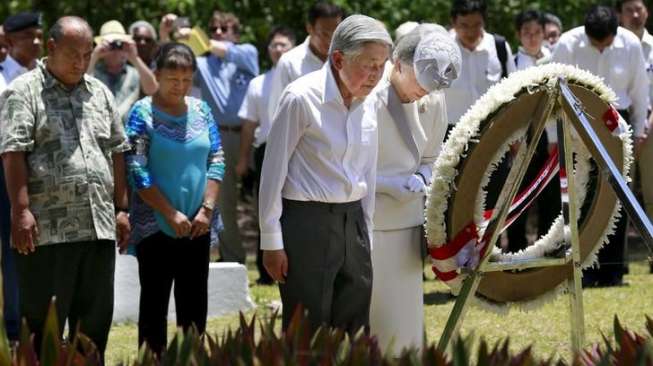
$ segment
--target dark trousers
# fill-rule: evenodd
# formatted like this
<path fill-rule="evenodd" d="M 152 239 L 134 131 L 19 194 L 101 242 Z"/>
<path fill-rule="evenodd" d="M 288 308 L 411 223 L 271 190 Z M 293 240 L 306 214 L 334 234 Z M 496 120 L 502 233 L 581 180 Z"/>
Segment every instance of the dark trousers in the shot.
<path fill-rule="evenodd" d="M 1 259 L 2 278 L 4 305 L 4 318 L 8 338 L 13 341 L 18 339 L 20 323 L 18 284 L 14 255 L 10 245 L 10 204 L 6 188 L 4 176 L 4 171 L 1 158 L 0 161 L 0 235 L 1 251 L 0 255 Z"/>
<path fill-rule="evenodd" d="M 288 259 L 288 273 L 285 284 L 279 284 L 283 308 L 283 330 L 287 328 L 292 315 L 300 303 L 307 311 L 313 331 L 322 325 L 337 327 L 353 333 L 362 328 L 369 331 L 369 313 L 372 285 L 372 272 L 370 252 L 370 241 L 360 202 L 336 204 L 284 200 L 281 221 L 284 246 Z"/>
<path fill-rule="evenodd" d="M 537 222 L 538 226 L 538 236 L 545 235 L 555 219 L 561 212 L 561 204 L 559 180 L 556 175 L 541 193 L 539 197 L 535 201 L 538 218 Z M 536 179 L 538 174 L 548 159 L 548 140 L 544 133 L 539 142 L 532 160 L 529 165 L 519 190 L 519 192 L 525 189 Z M 527 210 L 510 226 L 507 232 L 509 241 L 508 248 L 508 252 L 517 252 L 526 248 L 528 245 L 526 234 L 527 223 L 529 215 Z"/>
<path fill-rule="evenodd" d="M 66 243 L 38 246 L 33 254 L 21 255 L 14 251 L 17 266 L 20 291 L 20 313 L 27 321 L 29 328 L 35 335 L 35 349 L 40 351 L 42 333 L 50 301 L 55 295 L 60 334 L 62 333 L 67 319 L 72 338 L 78 324 L 81 332 L 90 338 L 98 348 L 101 354 L 104 354 L 112 321 L 114 298 L 115 245 L 112 240 Z"/>
<path fill-rule="evenodd" d="M 259 277 L 258 282 L 264 284 L 271 284 L 274 282 L 272 278 L 268 273 L 263 264 L 263 253 L 260 247 L 260 234 L 258 238 L 256 260 L 257 268 L 259 273 Z M 262 164 L 264 159 L 266 145 L 262 143 L 262 145 L 254 149 L 254 160 L 256 172 L 255 189 L 258 193 L 262 168 Z"/>
<path fill-rule="evenodd" d="M 598 267 L 592 267 L 583 271 L 583 283 L 587 285 L 609 286 L 614 285 L 618 285 L 622 283 L 623 276 L 627 269 L 626 256 L 627 237 L 628 217 L 624 207 L 621 210 L 622 217 L 617 221 L 615 232 L 609 236 L 609 242 L 602 247 L 598 253 Z M 629 112 L 626 110 L 618 110 L 622 117 L 629 123 Z M 619 169 L 622 166 L 618 165 Z"/>
<path fill-rule="evenodd" d="M 207 297 L 209 254 L 210 239 L 208 234 L 192 240 L 188 238 L 175 239 L 159 231 L 140 242 L 136 249 L 139 266 L 139 275 L 141 290 L 139 312 L 139 345 L 146 341 L 153 352 L 160 354 L 167 344 L 167 321 L 168 307 L 171 289 L 174 281 L 174 291 L 177 325 L 186 330 L 193 324 L 201 334 L 205 331 L 207 312 Z"/>

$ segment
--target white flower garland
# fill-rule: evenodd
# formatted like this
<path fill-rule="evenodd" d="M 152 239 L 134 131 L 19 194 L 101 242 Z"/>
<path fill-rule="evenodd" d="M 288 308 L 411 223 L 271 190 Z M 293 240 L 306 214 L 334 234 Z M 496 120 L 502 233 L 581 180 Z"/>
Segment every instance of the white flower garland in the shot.
<path fill-rule="evenodd" d="M 448 207 L 448 201 L 454 186 L 454 181 L 458 174 L 457 167 L 469 144 L 478 138 L 479 129 L 483 121 L 498 110 L 505 104 L 513 100 L 526 88 L 534 90 L 554 86 L 558 77 L 562 76 L 571 84 L 581 85 L 594 91 L 600 98 L 609 103 L 613 103 L 616 99 L 614 92 L 605 85 L 600 78 L 588 72 L 568 65 L 556 64 L 550 64 L 512 73 L 510 77 L 495 85 L 470 108 L 451 131 L 440 155 L 434 164 L 433 174 L 434 179 L 428 193 L 425 213 L 426 221 L 425 225 L 427 237 L 430 243 L 437 246 L 443 245 L 447 239 L 445 217 Z M 554 222 L 548 232 L 531 246 L 520 252 L 505 254 L 495 247 L 491 259 L 505 261 L 539 258 L 554 249 L 563 238 L 564 223 L 561 215 Z M 575 135 L 572 139 L 576 153 L 575 172 L 575 181 L 577 196 L 577 211 L 585 199 L 587 185 L 591 168 L 589 153 Z M 493 171 L 503 158 L 510 144 L 523 135 L 524 130 L 516 132 L 501 146 L 483 177 L 479 194 L 476 199 L 474 216 L 477 226 L 482 222 L 486 195 L 485 188 Z M 487 309 L 503 313 L 510 306 L 516 306 L 523 310 L 529 310 L 555 298 L 558 293 L 567 289 L 564 281 L 559 287 L 535 300 L 527 302 L 499 304 L 490 303 L 478 297 L 476 303 Z M 584 268 L 595 264 L 597 251 L 608 241 L 607 237 L 614 231 L 619 214 L 620 204 L 618 203 L 613 212 L 612 218 L 602 234 L 600 245 L 596 245 L 583 264 Z M 623 132 L 618 136 L 622 141 L 624 154 L 623 169 L 627 174 L 633 161 L 631 132 L 630 127 L 621 119 L 620 126 Z M 447 283 L 456 294 L 465 276 L 459 275 L 456 279 Z"/>

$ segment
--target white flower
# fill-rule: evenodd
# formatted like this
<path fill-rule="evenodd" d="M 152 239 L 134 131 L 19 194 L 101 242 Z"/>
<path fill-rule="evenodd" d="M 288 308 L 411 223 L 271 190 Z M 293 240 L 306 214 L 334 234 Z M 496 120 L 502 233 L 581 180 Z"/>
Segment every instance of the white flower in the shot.
<path fill-rule="evenodd" d="M 448 241 L 445 218 L 448 207 L 448 201 L 455 187 L 454 183 L 458 173 L 458 165 L 466 152 L 469 144 L 479 139 L 479 126 L 492 114 L 511 101 L 526 88 L 533 92 L 540 88 L 549 88 L 555 86 L 559 77 L 565 78 L 568 83 L 581 85 L 595 92 L 600 98 L 609 103 L 616 102 L 616 94 L 603 83 L 602 79 L 588 72 L 569 65 L 550 64 L 516 72 L 491 88 L 469 108 L 451 132 L 442 152 L 434 164 L 434 180 L 428 192 L 425 214 L 426 219 L 425 228 L 430 245 L 439 246 Z M 558 217 L 545 235 L 537 240 L 534 245 L 518 253 L 502 254 L 497 248 L 493 248 L 493 259 L 505 261 L 540 257 L 562 241 L 564 223 L 562 217 Z M 589 153 L 577 136 L 573 136 L 572 140 L 576 155 L 574 168 L 576 181 L 577 205 L 578 211 L 585 198 L 591 168 Z M 628 172 L 633 162 L 632 129 L 620 119 L 620 125 L 624 131 L 619 137 L 622 142 L 624 157 L 622 164 L 624 171 Z M 523 135 L 524 129 L 508 138 L 498 150 L 491 163 L 482 174 L 481 187 L 486 186 L 492 173 L 505 154 L 511 142 Z M 474 217 L 478 225 L 483 221 L 486 192 L 482 188 L 476 197 Z M 609 225 L 602 234 L 601 244 L 607 242 L 607 236 L 613 232 L 618 215 L 618 207 L 616 207 Z M 446 284 L 456 293 L 465 276 L 461 275 Z M 438 261 L 437 268 L 449 268 L 457 265 L 453 257 L 451 263 Z M 551 298 L 565 287 L 561 285 L 548 296 L 544 294 L 543 298 Z M 582 265 L 586 266 L 591 265 L 594 260 L 594 255 L 590 255 Z M 492 306 L 495 311 L 506 307 Z M 601 245 L 595 245 L 594 253 L 599 249 Z M 524 308 L 524 304 L 519 305 Z"/>

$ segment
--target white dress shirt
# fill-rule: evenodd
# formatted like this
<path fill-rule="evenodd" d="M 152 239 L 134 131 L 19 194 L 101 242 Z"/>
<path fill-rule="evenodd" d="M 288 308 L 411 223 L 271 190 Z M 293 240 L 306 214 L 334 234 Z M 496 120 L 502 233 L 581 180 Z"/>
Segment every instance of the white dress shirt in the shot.
<path fill-rule="evenodd" d="M 259 146 L 266 142 L 269 132 L 271 124 L 271 120 L 268 113 L 269 96 L 276 68 L 272 69 L 256 77 L 250 81 L 246 95 L 240 108 L 238 114 L 239 118 L 258 123 L 254 146 Z"/>
<path fill-rule="evenodd" d="M 285 87 L 300 77 L 307 74 L 318 70 L 322 68 L 325 63 L 311 51 L 309 44 L 310 40 L 310 36 L 308 36 L 303 43 L 295 47 L 282 55 L 277 64 L 277 72 L 273 80 L 271 90 L 269 96 L 269 115 L 271 120 L 278 106 L 279 100 Z"/>
<path fill-rule="evenodd" d="M 645 132 L 647 111 L 649 104 L 649 82 L 640 40 L 631 32 L 620 26 L 612 44 L 601 52 L 593 46 L 585 32 L 584 25 L 563 33 L 553 54 L 553 62 L 568 64 L 581 68 L 603 78 L 605 83 L 617 94 L 616 109 L 628 109 L 630 113 L 630 123 L 633 127 L 635 136 L 643 136 Z"/>
<path fill-rule="evenodd" d="M 323 68 L 298 79 L 285 89 L 268 138 L 262 170 L 259 199 L 259 217 L 261 236 L 261 250 L 276 250 L 284 248 L 280 220 L 282 213 L 282 198 L 300 201 L 343 203 L 361 200 L 370 238 L 372 238 L 372 220 L 374 205 L 378 139 L 377 123 L 375 118 L 373 97 L 354 101 L 348 110 L 345 106 L 328 62 Z"/>
<path fill-rule="evenodd" d="M 515 62 L 516 70 L 523 70 L 528 68 L 532 66 L 536 66 L 545 63 L 550 60 L 551 55 L 551 51 L 546 47 L 542 46 L 540 52 L 541 53 L 540 57 L 534 57 L 526 52 L 524 48 L 520 46 L 516 55 L 515 56 Z"/>
<path fill-rule="evenodd" d="M 653 36 L 645 29 L 641 40 L 642 48 L 644 56 L 645 64 L 646 69 L 649 80 L 649 102 L 653 104 Z"/>
<path fill-rule="evenodd" d="M 449 124 L 455 124 L 474 103 L 494 84 L 501 80 L 502 72 L 502 67 L 496 51 L 495 39 L 493 35 L 484 31 L 482 40 L 476 48 L 472 51 L 462 46 L 453 28 L 450 33 L 456 40 L 460 48 L 462 57 L 461 71 L 459 77 L 453 81 L 450 87 L 445 89 L 445 93 L 447 105 L 447 113 L 449 120 Z M 508 43 L 506 41 L 507 59 L 506 63 L 508 75 L 515 71 L 514 59 Z"/>
<path fill-rule="evenodd" d="M 27 72 L 29 70 L 18 63 L 18 62 L 9 55 L 7 55 L 4 61 L 0 65 L 0 93 L 17 77 Z"/>

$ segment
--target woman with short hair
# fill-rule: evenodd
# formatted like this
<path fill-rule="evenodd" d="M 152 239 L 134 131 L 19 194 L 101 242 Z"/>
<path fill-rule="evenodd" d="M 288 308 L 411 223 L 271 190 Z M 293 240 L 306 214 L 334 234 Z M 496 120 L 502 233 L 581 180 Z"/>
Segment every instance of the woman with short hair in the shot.
<path fill-rule="evenodd" d="M 131 242 L 139 263 L 139 276 L 141 288 L 139 316 L 139 344 L 146 342 L 155 353 L 160 353 L 166 346 L 167 314 L 171 288 L 174 281 L 177 324 L 185 329 L 194 324 L 200 333 L 204 332 L 206 324 L 209 251 L 209 231 L 221 181 L 224 174 L 224 159 L 217 127 L 209 107 L 204 101 L 188 96 L 196 66 L 194 55 L 188 46 L 176 42 L 163 45 L 157 57 L 155 74 L 160 87 L 153 96 L 141 99 L 132 107 L 126 127 L 132 150 L 126 157 L 131 184 L 134 191 L 130 213 L 132 228 Z"/>
<path fill-rule="evenodd" d="M 397 41 L 393 54 L 393 65 L 386 78 L 380 82 L 375 95 L 377 99 L 377 117 L 379 133 L 379 147 L 376 183 L 376 204 L 373 235 L 374 249 L 372 253 L 373 280 L 370 314 L 371 333 L 377 336 L 382 347 L 393 345 L 389 352 L 397 354 L 405 347 L 419 348 L 423 342 L 423 334 L 422 243 L 424 216 L 425 193 L 432 180 L 432 166 L 440 151 L 447 125 L 446 107 L 444 103 L 444 94 L 437 91 L 447 87 L 459 75 L 461 58 L 459 49 L 445 32 L 432 25 L 421 25 Z"/>

